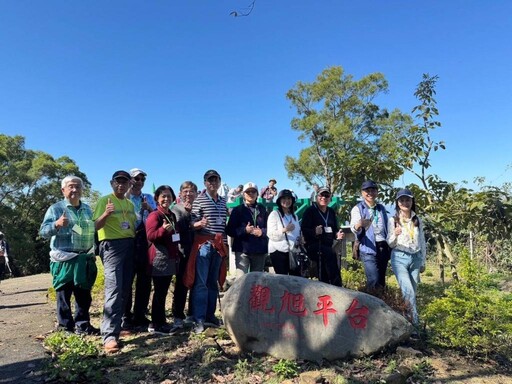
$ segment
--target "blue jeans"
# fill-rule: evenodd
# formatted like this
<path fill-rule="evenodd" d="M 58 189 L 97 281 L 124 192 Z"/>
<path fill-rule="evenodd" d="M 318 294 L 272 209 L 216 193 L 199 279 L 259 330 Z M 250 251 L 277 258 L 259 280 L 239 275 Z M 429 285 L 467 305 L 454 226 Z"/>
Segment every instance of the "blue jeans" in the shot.
<path fill-rule="evenodd" d="M 200 322 L 208 321 L 215 317 L 216 304 L 219 292 L 218 281 L 222 259 L 217 251 L 210 242 L 205 242 L 199 249 L 196 260 L 194 284 L 190 293 L 190 299 L 192 303 L 193 317 L 196 322 Z"/>
<path fill-rule="evenodd" d="M 423 262 L 421 252 L 413 254 L 393 249 L 391 255 L 391 264 L 392 268 L 402 292 L 403 299 L 409 307 L 413 325 L 419 325 L 419 319 L 416 304 L 416 296 L 417 286 L 420 281 L 420 269 Z"/>
<path fill-rule="evenodd" d="M 376 255 L 372 255 L 361 252 L 361 260 L 363 263 L 367 282 L 366 287 L 370 290 L 374 289 L 385 288 L 385 281 L 387 266 L 390 255 L 390 249 L 386 242 L 376 242 Z"/>

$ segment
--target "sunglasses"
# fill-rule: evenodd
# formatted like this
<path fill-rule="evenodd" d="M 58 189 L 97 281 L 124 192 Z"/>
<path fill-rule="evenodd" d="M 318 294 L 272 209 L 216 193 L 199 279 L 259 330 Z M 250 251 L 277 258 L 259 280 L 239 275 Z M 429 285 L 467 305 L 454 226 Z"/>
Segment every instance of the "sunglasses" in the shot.
<path fill-rule="evenodd" d="M 124 178 L 117 178 L 113 180 L 118 184 L 125 184 L 129 183 L 129 180 Z"/>
<path fill-rule="evenodd" d="M 135 177 L 134 180 L 137 181 L 143 181 L 143 183 L 146 179 L 145 177 Z"/>
<path fill-rule="evenodd" d="M 257 191 L 252 189 L 250 190 L 246 190 L 245 193 L 248 194 L 256 194 L 257 192 Z"/>
<path fill-rule="evenodd" d="M 331 197 L 331 194 L 327 193 L 322 193 L 321 192 L 320 197 L 329 198 Z"/>

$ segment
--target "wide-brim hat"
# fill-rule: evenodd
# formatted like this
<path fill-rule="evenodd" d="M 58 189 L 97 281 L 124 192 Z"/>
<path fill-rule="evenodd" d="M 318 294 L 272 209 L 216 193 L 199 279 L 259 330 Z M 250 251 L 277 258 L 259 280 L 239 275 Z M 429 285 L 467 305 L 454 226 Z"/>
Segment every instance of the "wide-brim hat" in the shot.
<path fill-rule="evenodd" d="M 287 189 L 282 189 L 278 194 L 278 196 L 276 200 L 276 204 L 280 206 L 280 202 L 281 198 L 286 197 L 290 197 L 292 200 L 292 204 L 295 204 L 296 199 L 295 195 L 292 191 Z"/>

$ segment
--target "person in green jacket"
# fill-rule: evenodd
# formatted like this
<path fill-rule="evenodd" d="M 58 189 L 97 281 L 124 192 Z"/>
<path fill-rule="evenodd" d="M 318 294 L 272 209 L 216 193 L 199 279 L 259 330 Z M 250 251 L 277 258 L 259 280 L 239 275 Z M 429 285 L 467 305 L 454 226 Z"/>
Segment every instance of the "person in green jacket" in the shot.
<path fill-rule="evenodd" d="M 50 206 L 45 215 L 39 232 L 42 237 L 50 239 L 50 268 L 53 278 L 53 286 L 56 291 L 57 301 L 57 316 L 59 329 L 79 334 L 96 335 L 100 334 L 99 330 L 91 325 L 89 311 L 92 300 L 91 291 L 97 276 L 97 270 L 94 251 L 94 233 L 95 229 L 90 206 L 80 200 L 82 195 L 83 187 L 83 180 L 76 176 L 66 176 L 61 183 L 61 190 L 65 199 Z M 73 294 L 75 299 L 75 313 L 73 317 L 71 306 L 71 298 Z"/>

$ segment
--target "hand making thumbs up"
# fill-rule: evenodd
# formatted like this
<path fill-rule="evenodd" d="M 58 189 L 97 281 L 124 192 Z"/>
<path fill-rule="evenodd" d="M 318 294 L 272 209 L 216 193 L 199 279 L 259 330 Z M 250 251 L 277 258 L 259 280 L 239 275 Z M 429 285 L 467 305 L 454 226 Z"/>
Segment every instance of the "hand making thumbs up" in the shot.
<path fill-rule="evenodd" d="M 105 212 L 107 215 L 108 216 L 115 212 L 115 207 L 110 198 L 109 197 L 106 206 Z"/>
<path fill-rule="evenodd" d="M 66 210 L 64 210 L 62 214 L 59 218 L 55 223 L 55 227 L 58 229 L 65 227 L 67 227 L 69 223 L 69 220 L 67 216 L 66 215 Z"/>

